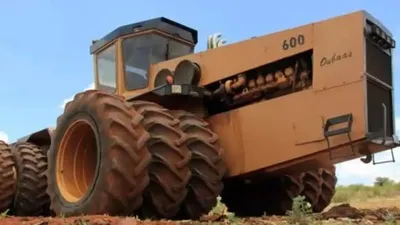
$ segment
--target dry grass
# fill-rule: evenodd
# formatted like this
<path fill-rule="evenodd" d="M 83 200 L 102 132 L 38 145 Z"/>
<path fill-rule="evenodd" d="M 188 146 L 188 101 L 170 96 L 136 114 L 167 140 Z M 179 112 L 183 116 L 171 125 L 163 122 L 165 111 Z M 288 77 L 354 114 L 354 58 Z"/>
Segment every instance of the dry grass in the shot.
<path fill-rule="evenodd" d="M 356 184 L 345 186 L 338 186 L 336 189 L 336 193 L 332 200 L 333 203 L 342 203 L 347 202 L 345 203 L 356 202 L 366 202 L 372 200 L 378 200 L 391 199 L 400 197 L 400 183 L 397 183 L 387 178 L 378 177 L 373 186 L 367 186 L 360 184 Z"/>
<path fill-rule="evenodd" d="M 379 197 L 371 198 L 360 200 L 359 199 L 353 200 L 348 201 L 340 203 L 333 203 L 328 206 L 324 211 L 328 211 L 331 207 L 342 204 L 343 203 L 348 203 L 352 206 L 356 208 L 363 209 L 375 209 L 380 207 L 384 208 L 399 207 L 400 203 L 400 194 L 399 196 L 395 196 L 390 198 L 385 198 Z"/>
<path fill-rule="evenodd" d="M 382 177 L 378 177 L 375 182 L 374 186 L 368 186 L 360 184 L 356 184 L 345 186 L 337 186 L 335 195 L 332 200 L 332 204 L 324 210 L 326 211 L 333 206 L 338 205 L 344 203 L 348 203 L 352 206 L 357 208 L 370 209 L 374 209 L 378 207 L 399 207 L 400 197 L 400 182 L 397 183 L 387 178 Z"/>
<path fill-rule="evenodd" d="M 360 209 L 369 209 L 376 210 L 379 208 L 385 208 L 400 207 L 400 183 L 397 183 L 387 178 L 381 178 L 376 179 L 375 185 L 371 186 L 361 185 L 363 184 L 357 184 L 345 186 L 338 186 L 331 205 L 326 208 L 325 211 L 329 210 L 332 207 L 344 203 L 348 203 L 353 207 Z M 318 221 L 313 219 L 313 217 L 307 216 L 302 210 L 294 209 L 289 217 L 281 217 L 276 221 L 270 221 L 271 218 L 262 217 L 256 220 L 262 224 L 289 224 L 295 220 L 305 219 L 308 221 L 304 224 L 397 224 L 396 222 L 384 221 L 377 222 L 377 221 L 372 222 L 367 219 L 355 220 L 354 221 L 343 219 L 324 221 Z M 232 224 L 256 224 L 255 221 L 250 222 L 250 221 L 245 222 L 237 218 L 233 215 L 229 213 L 225 206 L 220 201 L 210 214 L 213 215 L 224 214 L 228 216 L 230 222 L 236 221 Z M 400 225 L 399 220 L 398 223 Z"/>
<path fill-rule="evenodd" d="M 359 201 L 351 201 L 350 203 L 353 207 L 367 209 L 374 209 L 378 207 L 387 208 L 395 207 L 399 207 L 400 203 L 400 196 L 395 196 L 397 197 L 387 198 L 377 198 L 367 199 L 363 201 L 357 200 Z"/>

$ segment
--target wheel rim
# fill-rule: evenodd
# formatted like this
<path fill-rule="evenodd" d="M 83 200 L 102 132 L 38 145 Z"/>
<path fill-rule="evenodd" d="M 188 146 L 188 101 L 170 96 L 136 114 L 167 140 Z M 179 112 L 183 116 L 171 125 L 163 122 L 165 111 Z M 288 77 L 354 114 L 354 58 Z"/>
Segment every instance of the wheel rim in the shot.
<path fill-rule="evenodd" d="M 90 123 L 82 119 L 73 122 L 66 131 L 61 141 L 58 151 L 56 165 L 56 180 L 59 191 L 63 198 L 69 202 L 74 203 L 80 201 L 86 194 L 91 186 L 93 185 L 95 178 L 97 163 L 97 150 L 96 137 L 94 131 L 94 129 Z"/>

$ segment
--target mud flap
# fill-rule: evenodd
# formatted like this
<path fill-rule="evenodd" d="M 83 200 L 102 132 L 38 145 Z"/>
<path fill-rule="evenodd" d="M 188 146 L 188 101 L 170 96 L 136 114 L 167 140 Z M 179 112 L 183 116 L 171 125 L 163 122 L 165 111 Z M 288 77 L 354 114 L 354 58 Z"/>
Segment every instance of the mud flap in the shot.
<path fill-rule="evenodd" d="M 332 160 L 348 156 L 346 155 L 335 158 L 333 158 L 329 139 L 331 137 L 344 134 L 347 134 L 352 152 L 352 156 L 356 155 L 355 154 L 355 150 L 353 144 L 353 142 L 350 135 L 352 128 L 353 116 L 350 112 L 350 114 L 347 114 L 331 118 L 329 118 L 326 122 L 324 126 L 323 133 L 324 131 L 324 136 L 327 142 L 330 160 Z M 335 125 L 342 124 L 345 123 L 345 127 L 331 130 L 328 128 Z"/>

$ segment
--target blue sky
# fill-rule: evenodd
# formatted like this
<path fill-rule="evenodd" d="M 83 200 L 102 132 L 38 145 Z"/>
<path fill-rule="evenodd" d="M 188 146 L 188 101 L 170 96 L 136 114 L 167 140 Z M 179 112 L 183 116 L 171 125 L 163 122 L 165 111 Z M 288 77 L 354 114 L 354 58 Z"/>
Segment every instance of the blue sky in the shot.
<path fill-rule="evenodd" d="M 213 1 L 205 0 L 198 2 L 171 0 L 167 1 L 120 1 L 86 0 L 54 1 L 46 0 L 26 1 L 16 0 L 14 1 L 2 1 L 0 9 L 0 23 L 1 27 L 0 44 L 1 79 L 0 94 L 0 137 L 7 135 L 10 142 L 33 131 L 49 126 L 54 126 L 57 117 L 63 110 L 59 107 L 64 100 L 88 87 L 93 80 L 92 59 L 88 51 L 92 40 L 101 37 L 118 26 L 160 16 L 164 16 L 199 30 L 199 42 L 195 51 L 205 50 L 207 35 L 221 31 L 229 43 L 332 17 L 361 9 L 365 9 L 377 18 L 391 30 L 394 35 L 400 39 L 400 1 L 396 0 L 375 1 L 369 0 L 305 1 Z M 364 165 L 359 161 L 340 164 L 338 172 L 340 183 L 371 183 L 376 175 L 389 176 L 394 179 L 400 179 L 400 163 L 380 166 Z M 398 72 L 395 67 L 395 85 L 400 86 Z M 400 64 L 399 53 L 394 60 L 395 64 Z M 399 105 L 396 104 L 396 115 L 399 116 Z M 396 99 L 400 99 L 399 92 L 396 91 Z"/>

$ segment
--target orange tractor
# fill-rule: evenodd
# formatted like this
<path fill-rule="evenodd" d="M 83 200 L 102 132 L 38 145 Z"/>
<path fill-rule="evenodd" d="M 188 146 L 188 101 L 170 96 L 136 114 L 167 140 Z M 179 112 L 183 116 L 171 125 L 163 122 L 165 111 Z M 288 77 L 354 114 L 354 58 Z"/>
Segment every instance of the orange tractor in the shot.
<path fill-rule="evenodd" d="M 43 214 L 50 201 L 52 210 L 57 214 L 71 215 L 92 214 L 127 215 L 137 214 L 145 218 L 197 218 L 213 209 L 219 195 L 230 211 L 240 216 L 256 216 L 264 214 L 281 214 L 291 208 L 292 199 L 299 195 L 305 196 L 315 212 L 321 212 L 330 202 L 336 186 L 335 164 L 357 158 L 364 162 L 377 164 L 373 154 L 392 149 L 399 145 L 394 125 L 392 55 L 395 43 L 389 30 L 364 10 L 352 13 L 228 45 L 216 37 L 210 38 L 208 50 L 194 54 L 194 48 L 197 42 L 197 31 L 165 18 L 159 18 L 120 27 L 92 44 L 90 51 L 94 58 L 95 89 L 78 93 L 65 107 L 64 113 L 58 118 L 56 130 L 45 129 L 22 138 L 8 147 L 2 144 L 1 165 L 2 176 L 0 182 L 10 184 L 1 186 L 0 197 L 3 208 L 11 204 L 13 209 L 21 214 Z"/>

